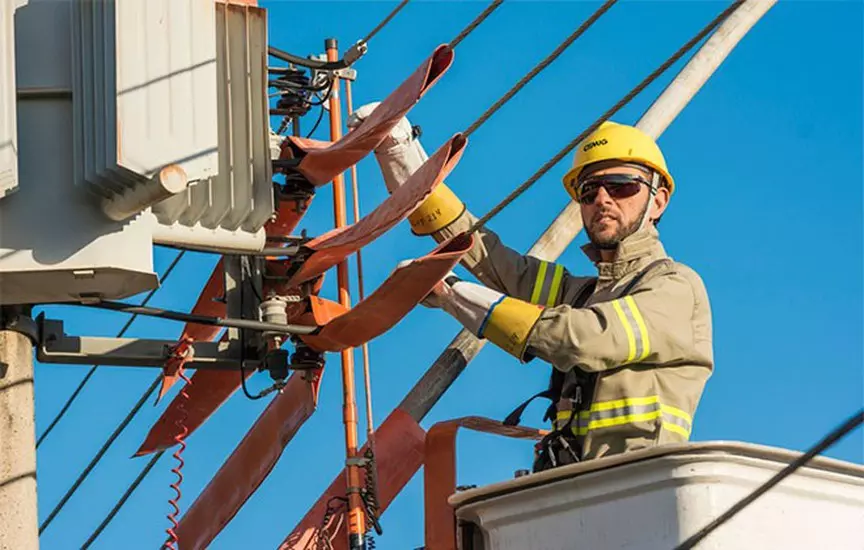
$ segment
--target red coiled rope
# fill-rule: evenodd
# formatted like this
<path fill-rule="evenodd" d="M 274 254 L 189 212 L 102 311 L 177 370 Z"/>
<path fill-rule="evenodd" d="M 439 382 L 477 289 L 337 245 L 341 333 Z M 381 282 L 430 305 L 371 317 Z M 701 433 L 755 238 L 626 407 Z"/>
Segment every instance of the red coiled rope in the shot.
<path fill-rule="evenodd" d="M 171 372 L 176 370 L 177 374 L 185 383 L 180 392 L 180 399 L 178 403 L 178 408 L 180 415 L 175 423 L 178 429 L 174 439 L 178 446 L 176 450 L 172 455 L 179 464 L 170 471 L 177 475 L 177 481 L 169 486 L 176 492 L 175 498 L 169 499 L 169 504 L 173 507 L 173 511 L 167 517 L 172 524 L 170 528 L 166 529 L 169 539 L 163 547 L 172 550 L 176 550 L 175 546 L 179 541 L 175 531 L 179 525 L 177 518 L 180 513 L 178 502 L 182 495 L 180 488 L 183 477 L 181 472 L 184 462 L 181 455 L 186 446 L 184 439 L 188 433 L 188 429 L 185 424 L 187 413 L 185 405 L 189 397 L 186 390 L 192 381 L 185 375 L 184 366 L 191 358 L 190 354 L 192 339 L 186 336 L 172 350 L 171 355 L 166 363 L 166 371 Z"/>

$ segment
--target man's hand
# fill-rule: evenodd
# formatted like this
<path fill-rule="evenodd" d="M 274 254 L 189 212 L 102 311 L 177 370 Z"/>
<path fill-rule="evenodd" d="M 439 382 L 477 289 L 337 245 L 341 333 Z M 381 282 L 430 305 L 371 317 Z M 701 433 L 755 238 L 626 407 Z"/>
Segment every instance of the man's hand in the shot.
<path fill-rule="evenodd" d="M 420 303 L 426 307 L 444 310 L 458 321 L 475 336 L 482 337 L 482 331 L 485 322 L 494 308 L 505 298 L 503 294 L 482 285 L 461 280 L 456 274 L 451 271 L 444 277 Z M 412 261 L 408 260 L 398 264 L 402 266 Z"/>
<path fill-rule="evenodd" d="M 387 189 L 391 193 L 404 183 L 429 158 L 416 136 L 409 120 L 404 116 L 376 148 L 374 152 L 384 178 Z M 355 110 L 348 118 L 347 124 L 350 131 L 354 130 L 366 120 L 380 103 L 375 101 L 364 105 Z"/>

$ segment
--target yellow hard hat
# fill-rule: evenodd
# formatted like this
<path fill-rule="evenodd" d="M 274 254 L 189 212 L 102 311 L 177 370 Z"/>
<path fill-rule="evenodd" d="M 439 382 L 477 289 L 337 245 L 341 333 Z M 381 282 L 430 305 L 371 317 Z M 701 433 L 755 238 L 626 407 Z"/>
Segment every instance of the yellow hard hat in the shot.
<path fill-rule="evenodd" d="M 656 170 L 665 180 L 671 194 L 674 190 L 674 181 L 668 170 L 663 154 L 653 139 L 638 128 L 632 126 L 606 121 L 580 143 L 574 155 L 573 165 L 563 178 L 563 184 L 568 193 L 576 200 L 576 185 L 580 173 L 587 165 L 602 161 L 617 160 L 635 162 Z"/>

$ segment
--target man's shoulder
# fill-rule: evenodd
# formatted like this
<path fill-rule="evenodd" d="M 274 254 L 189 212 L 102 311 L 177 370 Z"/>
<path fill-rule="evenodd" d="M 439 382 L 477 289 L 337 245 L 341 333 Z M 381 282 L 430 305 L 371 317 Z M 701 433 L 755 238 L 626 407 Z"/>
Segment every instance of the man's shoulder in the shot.
<path fill-rule="evenodd" d="M 703 278 L 696 269 L 685 263 L 670 257 L 666 257 L 663 267 L 657 274 L 657 276 L 676 276 L 686 281 L 691 287 L 694 293 L 698 297 L 704 296 L 707 297 L 707 290 Z"/>

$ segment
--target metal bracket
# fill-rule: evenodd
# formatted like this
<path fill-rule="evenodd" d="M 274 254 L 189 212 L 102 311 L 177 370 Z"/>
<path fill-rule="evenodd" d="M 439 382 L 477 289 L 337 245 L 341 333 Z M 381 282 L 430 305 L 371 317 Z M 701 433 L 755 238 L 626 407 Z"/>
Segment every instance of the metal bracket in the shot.
<path fill-rule="evenodd" d="M 10 306 L 0 308 L 0 330 L 10 330 L 27 336 L 34 345 L 38 342 L 39 334 L 37 323 L 32 318 L 29 313 L 30 307 Z"/>
<path fill-rule="evenodd" d="M 134 338 L 78 337 L 65 334 L 62 320 L 45 319 L 43 314 L 37 319 L 38 337 L 36 344 L 36 354 L 39 361 L 45 363 L 85 364 L 146 367 L 162 368 L 177 342 L 170 340 L 140 339 Z M 191 348 L 192 359 L 185 364 L 186 368 L 236 370 L 240 368 L 239 353 L 232 350 L 229 342 L 194 342 Z M 257 360 L 251 359 L 243 362 L 247 368 L 259 368 L 261 363 Z"/>
<path fill-rule="evenodd" d="M 350 66 L 344 68 L 328 71 L 334 75 L 344 80 L 356 81 L 357 75 L 357 71 Z M 366 50 L 361 46 L 355 45 L 351 47 L 352 53 L 356 51 L 354 59 L 351 62 L 355 61 L 361 57 Z M 324 54 L 310 55 L 309 58 L 318 61 L 327 62 L 327 55 L 325 52 Z"/>

